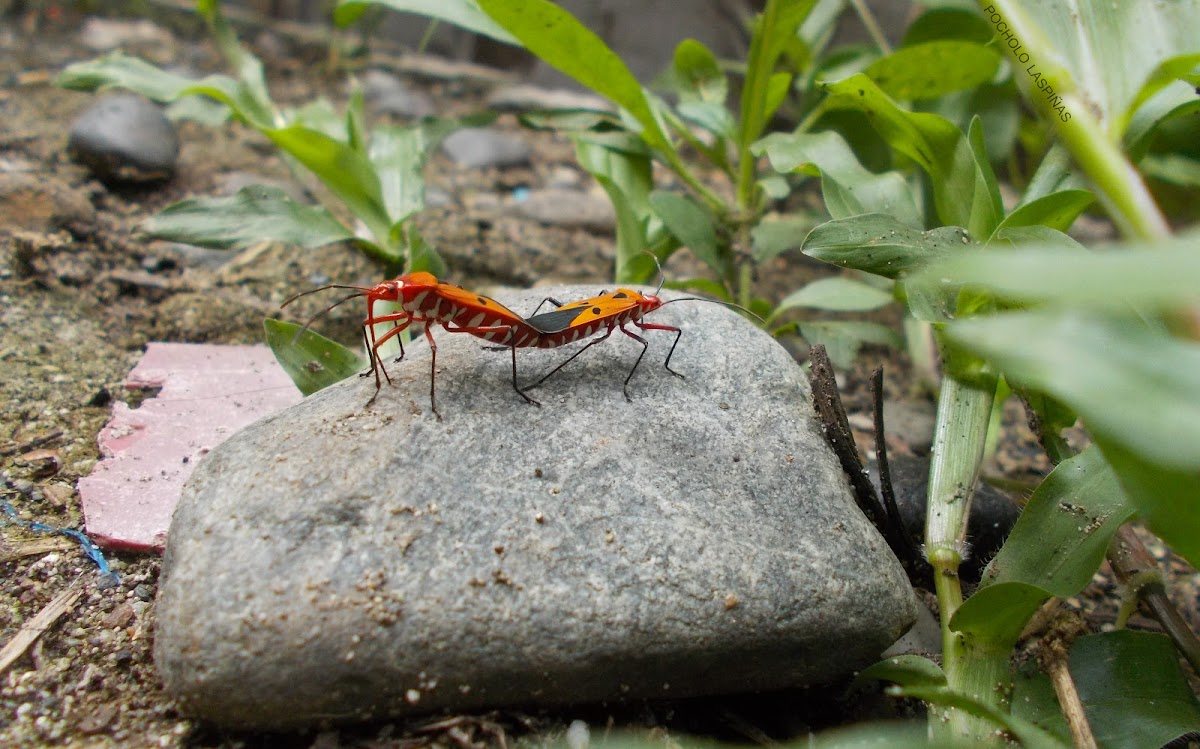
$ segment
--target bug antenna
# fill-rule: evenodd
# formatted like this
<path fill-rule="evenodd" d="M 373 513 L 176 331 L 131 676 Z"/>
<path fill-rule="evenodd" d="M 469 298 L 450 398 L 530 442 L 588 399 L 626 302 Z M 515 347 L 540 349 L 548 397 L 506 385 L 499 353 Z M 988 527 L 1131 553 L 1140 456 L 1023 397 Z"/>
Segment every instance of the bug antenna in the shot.
<path fill-rule="evenodd" d="M 335 284 L 329 284 L 320 287 L 297 293 L 285 299 L 280 306 L 281 309 L 287 306 L 294 301 L 302 297 L 324 291 L 330 289 L 353 289 L 362 293 L 348 297 L 326 309 L 326 311 L 351 298 L 367 293 L 368 289 L 365 287 L 351 285 Z"/>
<path fill-rule="evenodd" d="M 322 288 L 296 295 L 290 299 L 284 302 L 284 305 L 297 297 L 310 293 L 330 288 L 349 288 L 356 289 L 356 293 L 350 294 L 331 304 L 310 317 L 297 332 L 293 339 L 292 343 L 295 344 L 303 333 L 319 318 L 345 302 L 364 296 L 368 293 L 367 290 L 352 286 L 346 286 L 331 285 Z"/>
<path fill-rule="evenodd" d="M 651 250 L 642 250 L 643 253 L 651 257 L 654 262 L 660 278 L 660 282 L 656 290 L 654 295 L 657 296 L 661 293 L 665 283 L 665 274 L 658 258 Z"/>
<path fill-rule="evenodd" d="M 717 304 L 739 310 L 746 313 L 765 325 L 767 321 L 759 315 L 751 310 L 741 305 L 731 302 L 726 301 L 709 299 L 700 297 L 685 297 L 670 299 L 663 302 L 662 306 L 675 302 L 688 301 L 699 301 Z"/>

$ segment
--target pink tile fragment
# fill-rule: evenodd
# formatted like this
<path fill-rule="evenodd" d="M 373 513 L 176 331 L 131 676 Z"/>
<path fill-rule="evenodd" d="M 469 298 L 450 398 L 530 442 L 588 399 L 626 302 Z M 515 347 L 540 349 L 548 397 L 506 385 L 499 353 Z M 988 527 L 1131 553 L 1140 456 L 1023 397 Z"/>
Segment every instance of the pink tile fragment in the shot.
<path fill-rule="evenodd" d="M 126 378 L 126 388 L 162 388 L 156 397 L 131 410 L 125 402 L 115 402 L 111 419 L 98 435 L 102 457 L 90 475 L 78 481 L 88 535 L 104 548 L 133 550 L 163 549 L 169 522 L 183 484 L 199 460 L 212 448 L 249 423 L 301 400 L 302 396 L 274 358 L 268 346 L 150 343 L 143 357 Z"/>

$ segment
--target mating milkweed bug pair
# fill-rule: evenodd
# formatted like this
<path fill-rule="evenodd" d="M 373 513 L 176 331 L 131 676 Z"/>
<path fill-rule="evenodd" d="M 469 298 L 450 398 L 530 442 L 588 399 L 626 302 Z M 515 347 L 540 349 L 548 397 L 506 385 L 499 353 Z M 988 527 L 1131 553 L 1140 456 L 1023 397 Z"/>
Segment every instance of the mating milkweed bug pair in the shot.
<path fill-rule="evenodd" d="M 305 323 L 304 330 L 317 318 L 344 302 L 363 296 L 367 297 L 367 315 L 362 324 L 364 341 L 371 359 L 371 367 L 361 376 L 375 375 L 377 397 L 382 383 L 380 376 L 391 382 L 379 353 L 380 347 L 415 322 L 425 323 L 424 333 L 432 352 L 430 398 L 432 411 L 441 419 L 436 407 L 435 392 L 437 347 L 431 332 L 433 324 L 441 324 L 447 332 L 473 334 L 511 352 L 513 389 L 528 403 L 541 405 L 525 392 L 538 386 L 592 346 L 605 340 L 617 329 L 642 344 L 642 350 L 625 380 L 623 390 L 626 399 L 631 400 L 627 387 L 648 348 L 647 340 L 626 328 L 630 323 L 642 330 L 672 330 L 676 335 L 664 364 L 671 374 L 683 377 L 668 365 L 683 331 L 673 326 L 643 322 L 641 317 L 667 304 L 658 296 L 662 286 L 652 295 L 625 288 L 564 304 L 550 298 L 555 310 L 524 318 L 493 299 L 440 281 L 428 272 L 415 272 L 382 282 L 372 287 L 332 284 L 294 295 L 283 302 L 284 307 L 299 297 L 333 288 L 353 290 L 350 294 L 326 308 Z M 598 334 L 602 333 L 532 385 L 522 388 L 517 381 L 516 348 L 555 348 Z M 376 302 L 391 302 L 400 305 L 395 311 L 375 315 Z M 376 337 L 374 325 L 390 322 L 394 325 L 385 334 Z M 690 297 L 670 301 L 713 301 Z M 402 344 L 397 362 L 404 358 Z"/>

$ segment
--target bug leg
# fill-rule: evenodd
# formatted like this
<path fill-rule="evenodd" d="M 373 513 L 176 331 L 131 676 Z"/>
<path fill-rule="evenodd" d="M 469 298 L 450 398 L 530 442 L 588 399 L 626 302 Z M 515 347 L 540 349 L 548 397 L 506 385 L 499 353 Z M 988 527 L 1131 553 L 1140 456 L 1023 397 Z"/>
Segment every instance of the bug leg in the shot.
<path fill-rule="evenodd" d="M 623 387 L 624 396 L 628 402 L 632 403 L 632 399 L 629 393 L 628 388 L 631 379 L 645 354 L 648 349 L 648 342 L 643 338 L 628 330 L 623 325 L 619 327 L 623 333 L 641 343 L 643 348 L 625 380 Z"/>
<path fill-rule="evenodd" d="M 603 335 L 588 342 L 587 344 L 534 383 L 524 388 L 526 391 L 537 387 L 566 366 L 572 361 L 585 351 L 608 338 L 612 332 L 612 328 L 608 328 Z"/>
<path fill-rule="evenodd" d="M 535 309 L 533 313 L 527 317 L 532 317 L 537 314 L 540 309 L 548 302 L 552 303 L 557 308 L 564 306 L 563 303 L 552 297 L 545 297 Z"/>
<path fill-rule="evenodd" d="M 424 330 L 424 333 L 429 343 L 431 351 L 431 380 L 430 395 L 431 409 L 439 421 L 442 421 L 442 416 L 436 407 L 435 395 L 436 373 L 436 359 L 437 347 L 431 332 L 432 323 L 427 323 Z"/>
<path fill-rule="evenodd" d="M 517 378 L 516 357 L 516 345 L 509 345 L 512 356 L 512 384 L 515 391 L 528 403 L 537 406 L 541 406 L 540 402 L 530 397 L 520 389 Z"/>
<path fill-rule="evenodd" d="M 682 334 L 682 330 L 676 327 L 652 323 L 644 323 L 640 321 L 635 321 L 635 325 L 644 330 L 663 330 L 675 332 L 676 336 L 664 363 L 664 367 L 672 374 L 681 378 L 686 379 L 684 375 L 670 368 L 669 363 Z"/>

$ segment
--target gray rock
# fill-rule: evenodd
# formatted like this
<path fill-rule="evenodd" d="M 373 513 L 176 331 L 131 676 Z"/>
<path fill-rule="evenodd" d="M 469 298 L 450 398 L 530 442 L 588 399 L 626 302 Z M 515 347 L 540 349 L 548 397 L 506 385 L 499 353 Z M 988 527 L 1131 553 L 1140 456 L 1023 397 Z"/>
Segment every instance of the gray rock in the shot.
<path fill-rule="evenodd" d="M 916 611 L 905 573 L 850 498 L 848 486 L 812 417 L 804 373 L 770 336 L 716 304 L 680 303 L 654 312 L 649 321 L 685 329 L 671 364 L 688 379 L 673 378 L 661 366 L 674 336 L 669 331 L 644 331 L 651 347 L 631 383 L 632 404 L 620 392 L 640 347 L 620 333 L 592 349 L 533 392 L 543 406 L 526 405 L 511 389 L 509 353 L 488 351 L 478 338 L 438 331 L 438 403 L 444 422 L 429 412 L 429 347 L 413 342 L 374 402 L 371 378 L 350 378 L 248 428 L 214 449 L 193 473 L 173 518 L 159 588 L 155 658 L 167 688 L 188 713 L 234 727 L 281 728 L 444 710 L 726 693 L 825 682 L 869 664 L 912 623 Z M 528 312 L 547 294 L 566 300 L 596 293 L 596 288 L 567 287 L 500 295 L 513 309 Z M 524 383 L 564 360 L 566 350 L 521 350 L 516 360 Z"/>
<path fill-rule="evenodd" d="M 604 196 L 573 189 L 548 188 L 530 191 L 525 199 L 513 204 L 517 213 L 545 224 L 584 229 L 599 233 L 613 233 L 615 229 L 615 214 L 611 201 Z"/>
<path fill-rule="evenodd" d="M 489 128 L 464 128 L 449 135 L 442 142 L 442 150 L 457 164 L 467 168 L 502 167 L 522 165 L 528 162 L 532 148 L 524 139 Z"/>
<path fill-rule="evenodd" d="M 77 118 L 70 128 L 67 147 L 72 157 L 89 168 L 96 177 L 106 182 L 140 182 L 164 179 L 174 171 L 179 151 L 179 142 L 174 129 L 159 107 L 138 95 L 123 93 L 104 96 Z"/>
<path fill-rule="evenodd" d="M 417 119 L 434 115 L 436 110 L 432 98 L 422 91 L 410 89 L 399 78 L 384 71 L 370 70 L 364 74 L 362 83 L 365 103 L 374 111 L 378 113 L 391 114 L 406 118 Z"/>

